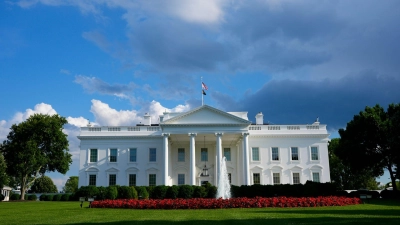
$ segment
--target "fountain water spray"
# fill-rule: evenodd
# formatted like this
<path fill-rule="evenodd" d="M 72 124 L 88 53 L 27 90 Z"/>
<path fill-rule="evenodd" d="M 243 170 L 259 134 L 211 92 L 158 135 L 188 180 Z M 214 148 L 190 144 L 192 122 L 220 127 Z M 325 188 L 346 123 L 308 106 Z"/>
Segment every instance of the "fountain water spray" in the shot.
<path fill-rule="evenodd" d="M 218 175 L 218 187 L 217 194 L 216 198 L 220 198 L 225 199 L 231 198 L 231 195 L 229 179 L 227 170 L 226 165 L 226 160 L 225 156 L 221 159 L 220 166 L 220 172 Z"/>

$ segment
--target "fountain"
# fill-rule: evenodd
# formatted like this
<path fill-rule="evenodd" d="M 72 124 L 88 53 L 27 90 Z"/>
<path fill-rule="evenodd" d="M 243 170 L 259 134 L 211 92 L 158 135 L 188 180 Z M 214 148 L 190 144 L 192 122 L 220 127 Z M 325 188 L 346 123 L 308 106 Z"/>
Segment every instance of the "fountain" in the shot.
<path fill-rule="evenodd" d="M 231 198 L 231 195 L 230 186 L 228 174 L 226 166 L 226 160 L 225 156 L 221 159 L 220 166 L 220 173 L 217 175 L 219 176 L 218 183 L 217 195 L 216 198 L 220 198 L 225 199 Z"/>

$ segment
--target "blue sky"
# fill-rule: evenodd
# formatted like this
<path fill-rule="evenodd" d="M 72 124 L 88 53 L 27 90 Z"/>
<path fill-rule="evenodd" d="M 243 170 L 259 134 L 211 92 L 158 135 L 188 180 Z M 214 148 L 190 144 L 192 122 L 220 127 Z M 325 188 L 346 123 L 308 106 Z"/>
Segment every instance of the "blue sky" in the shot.
<path fill-rule="evenodd" d="M 241 0 L 146 1 L 64 0 L 25 0 L 21 1 L 1 1 L 0 6 L 0 79 L 2 86 L 0 90 L 0 141 L 5 139 L 12 124 L 21 122 L 34 113 L 57 113 L 67 118 L 69 122 L 64 131 L 69 135 L 70 147 L 74 162 L 66 176 L 55 173 L 49 174 L 60 189 L 69 176 L 78 174 L 78 142 L 79 127 L 86 125 L 88 120 L 99 125 L 127 125 L 139 123 L 145 112 L 149 112 L 155 117 L 165 110 L 179 112 L 201 106 L 201 76 L 209 88 L 205 97 L 205 103 L 225 111 L 248 111 L 249 119 L 255 121 L 254 115 L 259 111 L 263 112 L 265 120 L 275 124 L 311 124 L 318 116 L 321 123 L 327 124 L 332 137 L 337 137 L 337 129 L 345 127 L 352 117 L 367 106 L 379 104 L 385 107 L 391 103 L 398 103 L 400 98 L 400 55 L 399 0 L 378 1 L 362 0 L 345 1 Z M 385 183 L 390 180 L 385 177 L 380 180 Z"/>

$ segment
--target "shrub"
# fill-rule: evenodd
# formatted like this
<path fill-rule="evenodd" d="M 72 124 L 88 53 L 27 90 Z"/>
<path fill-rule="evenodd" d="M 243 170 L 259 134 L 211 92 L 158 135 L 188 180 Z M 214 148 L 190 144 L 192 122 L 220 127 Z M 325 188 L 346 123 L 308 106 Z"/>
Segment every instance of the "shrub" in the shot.
<path fill-rule="evenodd" d="M 141 199 L 149 199 L 149 193 L 147 191 L 146 187 L 142 186 L 140 186 L 136 188 L 138 193 L 138 198 Z"/>
<path fill-rule="evenodd" d="M 138 199 L 138 193 L 135 187 L 134 186 L 130 186 L 130 187 L 132 190 L 132 194 L 133 194 L 132 198 L 134 199 Z"/>
<path fill-rule="evenodd" d="M 137 199 L 137 193 L 134 187 L 124 186 L 119 186 L 118 189 L 118 199 Z"/>
<path fill-rule="evenodd" d="M 193 186 L 193 193 L 192 197 L 195 198 L 203 198 L 207 196 L 206 188 L 202 186 Z"/>
<path fill-rule="evenodd" d="M 148 193 L 150 199 L 151 199 L 155 198 L 153 197 L 153 193 L 155 186 L 146 186 L 146 189 Z"/>
<path fill-rule="evenodd" d="M 171 186 L 169 186 L 167 190 L 166 197 L 166 198 L 173 199 L 174 199 L 178 198 L 179 191 L 179 187 L 175 185 Z"/>
<path fill-rule="evenodd" d="M 106 199 L 110 199 L 112 200 L 116 199 L 118 195 L 118 191 L 116 186 L 108 186 L 106 189 L 105 197 Z"/>
<path fill-rule="evenodd" d="M 0 201 L 2 201 L 6 198 L 5 197 L 4 195 L 0 193 Z"/>
<path fill-rule="evenodd" d="M 11 194 L 9 199 L 12 200 L 19 200 L 20 198 L 20 194 L 13 193 Z"/>
<path fill-rule="evenodd" d="M 97 187 L 95 186 L 81 186 L 75 194 L 75 196 L 79 201 L 79 197 L 84 197 L 88 198 L 89 197 L 93 197 L 97 195 L 99 191 Z"/>
<path fill-rule="evenodd" d="M 192 198 L 193 192 L 193 187 L 189 185 L 181 185 L 180 187 L 179 185 L 179 190 L 178 197 L 181 198 L 188 199 Z"/>
<path fill-rule="evenodd" d="M 102 200 L 106 199 L 106 187 L 105 187 L 99 186 L 101 187 L 97 187 L 98 191 L 97 195 L 96 196 L 96 200 Z"/>
<path fill-rule="evenodd" d="M 206 186 L 207 198 L 215 198 L 217 194 L 217 187 L 213 186 L 212 185 L 208 183 Z"/>
<path fill-rule="evenodd" d="M 39 201 L 52 201 L 54 197 L 54 195 L 46 194 L 42 194 L 39 199 L 41 200 Z"/>
<path fill-rule="evenodd" d="M 37 196 L 34 194 L 32 195 L 28 195 L 24 197 L 28 200 L 35 201 L 37 200 Z"/>
<path fill-rule="evenodd" d="M 60 194 L 55 194 L 57 195 L 53 195 L 53 201 L 60 201 L 61 200 L 61 196 L 63 195 Z"/>
<path fill-rule="evenodd" d="M 396 192 L 395 192 L 392 190 L 382 190 L 380 194 L 381 197 L 385 199 L 394 199 L 398 197 L 397 195 L 396 197 Z"/>
<path fill-rule="evenodd" d="M 69 201 L 71 195 L 69 194 L 62 194 L 61 197 L 60 201 Z"/>
<path fill-rule="evenodd" d="M 335 194 L 335 196 L 348 197 L 349 197 L 349 193 L 347 191 L 341 190 L 343 191 L 337 191 Z"/>
<path fill-rule="evenodd" d="M 39 200 L 41 201 L 45 201 L 46 195 L 47 194 L 43 194 L 39 196 Z"/>
<path fill-rule="evenodd" d="M 164 199 L 166 198 L 166 194 L 168 189 L 168 187 L 164 185 L 161 185 L 154 187 L 152 197 L 154 199 Z"/>

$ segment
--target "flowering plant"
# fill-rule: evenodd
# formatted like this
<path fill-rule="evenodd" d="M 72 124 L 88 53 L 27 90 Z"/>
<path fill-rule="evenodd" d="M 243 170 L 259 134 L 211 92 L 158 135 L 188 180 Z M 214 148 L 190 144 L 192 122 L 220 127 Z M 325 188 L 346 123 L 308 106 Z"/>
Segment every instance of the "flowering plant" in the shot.
<path fill-rule="evenodd" d="M 144 200 L 128 199 L 108 200 L 96 201 L 92 202 L 91 207 L 94 208 L 119 208 L 142 209 L 206 209 L 229 208 L 254 208 L 277 207 L 309 207 L 332 206 L 340 206 L 360 204 L 361 200 L 358 198 L 354 198 L 331 196 L 326 197 L 303 197 L 299 198 L 291 197 L 280 197 L 264 198 L 260 197 L 250 198 L 242 197 L 244 198 L 216 199 L 195 198 L 189 199 L 161 199 L 163 200 L 155 199 Z"/>

